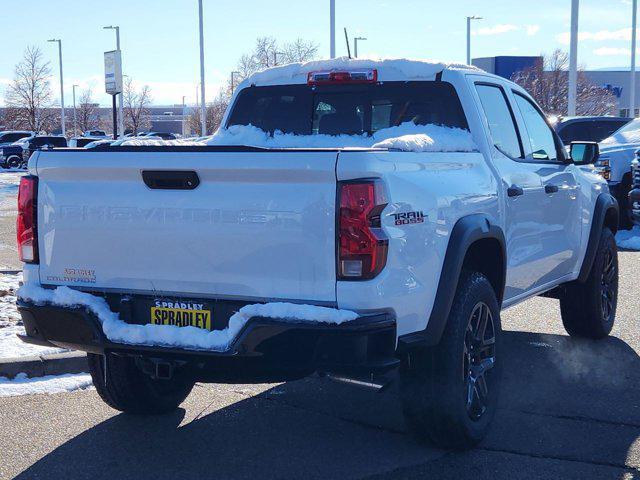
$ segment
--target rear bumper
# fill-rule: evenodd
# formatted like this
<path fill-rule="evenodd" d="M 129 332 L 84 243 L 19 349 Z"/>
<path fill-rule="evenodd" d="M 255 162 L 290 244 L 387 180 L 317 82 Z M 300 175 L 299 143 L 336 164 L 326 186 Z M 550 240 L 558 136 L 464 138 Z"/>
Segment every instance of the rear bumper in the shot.
<path fill-rule="evenodd" d="M 640 188 L 634 188 L 629 194 L 629 205 L 631 213 L 631 217 L 633 221 L 636 225 L 640 225 Z"/>
<path fill-rule="evenodd" d="M 39 305 L 19 300 L 18 305 L 26 330 L 23 340 L 32 343 L 51 345 L 101 354 L 108 353 L 158 359 L 164 361 L 197 366 L 203 380 L 220 381 L 257 381 L 296 378 L 318 371 L 356 376 L 384 373 L 398 366 L 399 362 L 396 356 L 396 320 L 387 314 L 368 315 L 340 325 L 305 322 L 296 322 L 260 317 L 251 318 L 227 351 L 208 351 L 156 346 L 131 345 L 111 342 L 104 334 L 96 316 L 83 307 L 63 307 L 51 305 Z"/>

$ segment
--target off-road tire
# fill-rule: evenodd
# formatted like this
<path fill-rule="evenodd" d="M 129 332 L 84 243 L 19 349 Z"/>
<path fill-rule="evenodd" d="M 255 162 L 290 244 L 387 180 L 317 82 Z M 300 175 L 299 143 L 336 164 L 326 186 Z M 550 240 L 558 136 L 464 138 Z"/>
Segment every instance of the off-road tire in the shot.
<path fill-rule="evenodd" d="M 473 447 L 486 435 L 496 411 L 501 373 L 500 361 L 495 361 L 499 352 L 501 335 L 500 310 L 494 289 L 488 279 L 478 272 L 462 271 L 453 303 L 442 338 L 437 346 L 417 349 L 403 363 L 400 370 L 400 389 L 405 421 L 409 430 L 420 439 L 429 441 L 436 446 L 444 448 L 465 449 Z M 466 366 L 471 365 L 467 341 L 478 336 L 471 334 L 469 329 L 473 322 L 472 315 L 480 304 L 484 305 L 491 316 L 492 333 L 486 330 L 486 334 L 492 334 L 493 342 L 491 367 L 484 374 L 487 388 L 486 409 L 475 418 L 467 402 L 470 384 L 471 370 Z M 480 389 L 479 383 L 473 382 L 471 386 L 476 385 Z M 488 347 L 476 348 L 476 352 Z"/>
<path fill-rule="evenodd" d="M 190 379 L 187 371 L 176 371 L 173 377 L 169 380 L 153 379 L 138 368 L 134 358 L 109 354 L 105 356 L 87 353 L 89 369 L 95 387 L 99 395 L 106 404 L 119 411 L 134 414 L 161 414 L 173 411 L 184 401 L 191 391 L 194 385 L 194 381 Z M 107 365 L 107 374 L 105 383 L 105 361 Z"/>
<path fill-rule="evenodd" d="M 561 316 L 566 331 L 573 337 L 600 339 L 606 337 L 611 331 L 614 324 L 618 293 L 618 266 L 617 247 L 614 235 L 610 229 L 606 227 L 602 231 L 596 255 L 587 280 L 583 283 L 576 281 L 566 285 L 565 290 L 560 299 Z"/>

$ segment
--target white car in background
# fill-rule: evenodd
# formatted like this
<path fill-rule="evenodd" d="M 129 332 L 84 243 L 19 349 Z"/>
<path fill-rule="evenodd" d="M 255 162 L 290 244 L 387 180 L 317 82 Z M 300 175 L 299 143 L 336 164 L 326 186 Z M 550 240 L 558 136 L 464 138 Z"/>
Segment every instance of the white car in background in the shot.
<path fill-rule="evenodd" d="M 600 143 L 600 157 L 596 164 L 597 169 L 607 181 L 612 195 L 617 199 L 620 210 L 619 228 L 624 229 L 630 229 L 632 225 L 628 196 L 632 188 L 632 179 L 631 164 L 635 157 L 635 153 L 640 147 L 640 119 L 635 119 L 624 126 Z"/>

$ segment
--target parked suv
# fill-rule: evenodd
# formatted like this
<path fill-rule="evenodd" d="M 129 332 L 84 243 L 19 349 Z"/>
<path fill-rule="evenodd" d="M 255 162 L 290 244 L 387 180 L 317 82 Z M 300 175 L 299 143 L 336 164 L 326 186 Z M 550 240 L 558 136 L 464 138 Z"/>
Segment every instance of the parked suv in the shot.
<path fill-rule="evenodd" d="M 592 165 L 599 153 L 595 142 L 573 142 L 570 157 L 538 106 L 521 86 L 471 67 L 404 60 L 377 61 L 337 59 L 284 66 L 253 75 L 236 89 L 220 129 L 206 145 L 113 146 L 108 149 L 54 149 L 35 152 L 20 186 L 17 235 L 20 258 L 25 263 L 18 303 L 26 331 L 25 341 L 85 350 L 97 394 L 114 409 L 142 415 L 176 410 L 198 381 L 234 383 L 289 381 L 317 372 L 336 378 L 383 386 L 399 374 L 401 400 L 409 429 L 443 447 L 468 448 L 483 438 L 496 411 L 504 357 L 500 310 L 540 294 L 559 299 L 563 324 L 570 336 L 602 339 L 613 329 L 617 301 L 618 271 L 616 243 L 618 204 Z"/>
<path fill-rule="evenodd" d="M 590 141 L 599 142 L 610 136 L 616 131 L 632 120 L 632 118 L 607 116 L 583 116 L 581 117 L 565 117 L 559 120 L 554 126 L 556 131 L 565 145 L 569 145 L 573 141 Z"/>
<path fill-rule="evenodd" d="M 34 136 L 34 133 L 29 131 L 2 131 L 0 134 L 0 147 L 13 143 L 21 139 Z"/>
<path fill-rule="evenodd" d="M 598 170 L 607 181 L 612 195 L 618 200 L 620 207 L 620 228 L 627 229 L 632 228 L 631 214 L 628 199 L 632 184 L 631 163 L 635 156 L 636 150 L 640 148 L 640 119 L 636 119 L 630 122 L 600 143 L 600 158 L 596 164 Z"/>
<path fill-rule="evenodd" d="M 41 148 L 52 147 L 67 147 L 67 141 L 65 137 L 59 136 L 35 136 L 33 137 L 27 137 L 17 141 L 10 145 L 2 147 L 2 158 L 0 158 L 0 165 L 6 168 L 19 168 L 26 167 L 29 158 L 33 152 Z"/>
<path fill-rule="evenodd" d="M 631 216 L 632 220 L 636 225 L 640 226 L 640 151 L 636 151 L 636 158 L 632 162 L 632 189 L 629 195 L 629 205 L 631 212 Z"/>

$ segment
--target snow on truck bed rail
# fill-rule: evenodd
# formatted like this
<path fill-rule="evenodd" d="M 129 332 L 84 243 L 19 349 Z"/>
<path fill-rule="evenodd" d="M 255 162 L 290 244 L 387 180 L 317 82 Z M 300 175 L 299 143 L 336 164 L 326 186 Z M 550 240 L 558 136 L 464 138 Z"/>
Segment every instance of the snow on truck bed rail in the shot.
<path fill-rule="evenodd" d="M 298 148 L 361 148 L 390 149 L 411 152 L 473 152 L 478 150 L 470 132 L 466 130 L 435 125 L 418 125 L 408 122 L 397 126 L 379 130 L 371 136 L 364 135 L 303 135 L 287 134 L 277 131 L 272 135 L 254 126 L 234 125 L 225 129 L 221 129 L 206 141 L 170 140 L 136 139 L 126 140 L 114 145 L 131 146 L 248 146 L 277 149 Z"/>
<path fill-rule="evenodd" d="M 432 125 L 418 125 L 408 122 L 401 125 L 379 130 L 371 136 L 364 135 L 302 135 L 286 134 L 276 130 L 272 136 L 268 133 L 251 125 L 246 126 L 236 125 L 220 130 L 207 141 L 208 145 L 240 145 L 270 148 L 372 148 L 395 149 L 406 151 L 423 152 L 467 152 L 478 151 L 469 131 L 461 129 Z"/>
<path fill-rule="evenodd" d="M 286 303 L 249 304 L 239 309 L 229 320 L 228 328 L 210 331 L 190 326 L 182 327 L 169 325 L 137 324 L 129 324 L 121 320 L 117 313 L 112 312 L 104 299 L 87 293 L 74 290 L 64 286 L 53 289 L 46 289 L 34 284 L 24 284 L 17 293 L 20 298 L 40 304 L 50 304 L 67 307 L 84 306 L 99 318 L 105 336 L 112 342 L 138 345 L 180 347 L 196 350 L 226 351 L 250 318 L 259 316 L 294 322 L 312 322 L 338 325 L 348 321 L 355 320 L 358 316 L 355 312 L 324 307 Z"/>

